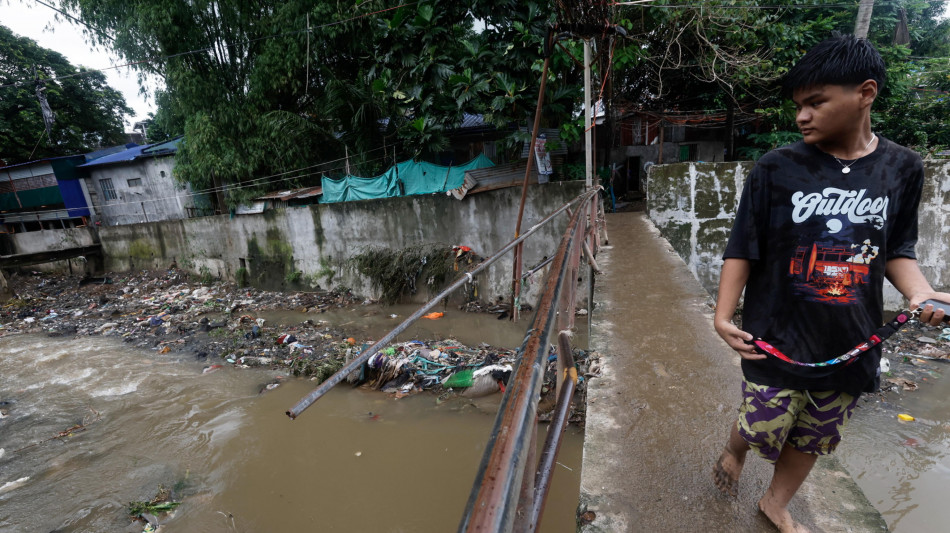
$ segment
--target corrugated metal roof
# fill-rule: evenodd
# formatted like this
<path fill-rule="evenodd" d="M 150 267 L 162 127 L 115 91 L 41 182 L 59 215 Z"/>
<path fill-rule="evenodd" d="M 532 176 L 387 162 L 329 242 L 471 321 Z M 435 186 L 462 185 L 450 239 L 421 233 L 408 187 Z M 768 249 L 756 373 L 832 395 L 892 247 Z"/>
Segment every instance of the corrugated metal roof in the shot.
<path fill-rule="evenodd" d="M 0 167 L 0 171 L 1 170 L 19 167 L 50 161 L 62 159 L 66 159 L 74 157 L 81 157 L 81 155 L 70 155 L 68 156 L 62 156 L 47 158 L 36 160 Z"/>
<path fill-rule="evenodd" d="M 458 127 L 458 129 L 490 127 L 492 126 L 484 121 L 484 115 L 464 113 L 463 116 L 462 121 Z"/>
<path fill-rule="evenodd" d="M 180 137 L 169 141 L 140 146 L 135 146 L 120 152 L 104 156 L 79 166 L 82 168 L 86 168 L 104 165 L 128 163 L 140 158 L 167 155 L 172 155 L 177 151 L 177 147 L 182 138 Z"/>
<path fill-rule="evenodd" d="M 85 154 L 85 159 L 87 163 L 105 156 L 121 152 L 134 147 L 138 146 L 138 143 L 131 142 L 124 145 L 119 145 L 102 149 Z"/>

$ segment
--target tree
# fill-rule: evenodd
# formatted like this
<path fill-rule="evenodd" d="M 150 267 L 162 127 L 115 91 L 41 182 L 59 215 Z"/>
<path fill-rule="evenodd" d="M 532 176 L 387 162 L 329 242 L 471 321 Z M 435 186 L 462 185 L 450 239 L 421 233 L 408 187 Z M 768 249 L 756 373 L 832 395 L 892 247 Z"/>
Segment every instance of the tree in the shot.
<path fill-rule="evenodd" d="M 463 113 L 483 113 L 496 124 L 523 122 L 533 112 L 542 40 L 549 20 L 538 3 L 509 0 L 423 0 L 405 6 L 391 0 L 353 2 L 293 0 L 248 3 L 174 0 L 156 3 L 115 0 L 62 0 L 61 4 L 87 23 L 109 34 L 111 40 L 94 33 L 89 36 L 133 62 L 152 57 L 138 67 L 165 79 L 154 123 L 157 132 L 186 135 L 176 158 L 176 176 L 197 188 L 228 187 L 228 204 L 238 204 L 274 183 L 265 177 L 279 175 L 285 185 L 343 170 L 343 164 L 317 166 L 350 155 L 349 164 L 368 173 L 393 163 L 390 148 L 397 147 L 399 158 L 437 153 L 445 146 L 446 131 L 458 124 Z M 552 113 L 570 114 L 573 80 L 551 76 Z M 484 23 L 484 31 L 475 31 L 476 19 Z"/>
<path fill-rule="evenodd" d="M 35 41 L 15 34 L 8 28 L 0 25 L 0 159 L 10 164 L 41 158 L 76 154 L 125 142 L 123 118 L 133 114 L 121 94 L 107 85 L 103 73 L 71 65 L 60 53 L 38 46 Z M 37 86 L 42 88 L 55 119 L 48 137 L 37 93 Z"/>
<path fill-rule="evenodd" d="M 616 19 L 626 27 L 631 37 L 614 54 L 615 99 L 627 106 L 668 113 L 686 110 L 714 114 L 733 109 L 748 122 L 754 121 L 761 128 L 744 140 L 741 155 L 755 157 L 770 148 L 798 139 L 793 107 L 779 94 L 778 80 L 812 46 L 835 31 L 850 33 L 854 28 L 858 4 L 850 8 L 826 7 L 811 0 L 780 0 L 769 3 L 768 9 L 758 9 L 757 2 L 730 0 L 686 4 L 678 1 L 664 0 L 653 3 L 620 7 Z M 888 64 L 888 79 L 875 106 L 875 130 L 891 139 L 930 152 L 950 142 L 940 125 L 947 120 L 945 99 L 937 77 L 928 75 L 937 63 L 925 57 L 950 57 L 950 23 L 942 15 L 945 3 L 938 0 L 900 0 L 875 4 L 868 37 L 878 47 Z M 905 11 L 912 39 L 909 46 L 892 44 L 901 10 Z"/>

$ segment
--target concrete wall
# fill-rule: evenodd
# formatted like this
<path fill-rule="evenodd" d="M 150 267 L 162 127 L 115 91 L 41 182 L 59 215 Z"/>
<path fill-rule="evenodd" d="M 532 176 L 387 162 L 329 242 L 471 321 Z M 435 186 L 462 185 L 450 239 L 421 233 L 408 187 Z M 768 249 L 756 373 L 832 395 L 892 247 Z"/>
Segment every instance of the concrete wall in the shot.
<path fill-rule="evenodd" d="M 105 165 L 90 168 L 90 174 L 87 185 L 91 184 L 91 189 L 95 191 L 95 207 L 98 219 L 107 226 L 187 218 L 187 208 L 195 206 L 190 187 L 179 185 L 173 178 L 174 157 L 152 157 L 139 159 L 125 164 Z M 102 187 L 102 181 L 110 178 L 116 194 L 117 199 L 106 199 Z"/>
<path fill-rule="evenodd" d="M 3 248 L 7 249 L 10 254 L 23 254 L 57 250 L 63 250 L 77 247 L 90 246 L 98 242 L 94 228 L 84 227 L 64 229 L 37 231 L 4 235 L 5 242 Z"/>
<path fill-rule="evenodd" d="M 444 195 L 419 196 L 295 207 L 250 215 L 206 217 L 99 228 L 106 271 L 124 271 L 136 268 L 167 268 L 174 261 L 189 272 L 234 280 L 239 269 L 245 266 L 253 285 L 275 288 L 283 284 L 288 273 L 299 270 L 302 278 L 327 287 L 325 278 L 318 278 L 317 274 L 328 267 L 334 272 L 333 286 L 344 285 L 363 295 L 377 297 L 368 280 L 361 278 L 347 259 L 375 246 L 399 249 L 418 244 L 466 245 L 480 256 L 488 256 L 512 240 L 520 197 L 519 187 L 471 195 L 461 202 Z M 530 188 L 522 228 L 527 230 L 554 210 L 582 192 L 583 182 L 557 182 Z M 527 267 L 536 264 L 555 250 L 567 221 L 566 213 L 525 242 L 524 256 Z M 512 258 L 509 254 L 479 277 L 479 298 L 488 299 L 510 294 Z M 420 290 L 415 299 L 423 300 L 438 292 L 424 288 L 424 280 L 420 280 Z M 533 301 L 537 286 L 536 282 L 525 301 Z"/>
<path fill-rule="evenodd" d="M 645 185 L 647 214 L 706 289 L 713 295 L 717 293 L 722 256 L 731 228 L 743 184 L 753 164 L 749 162 L 727 163 L 681 163 L 651 167 Z M 950 289 L 950 270 L 946 267 L 950 261 L 950 162 L 927 161 L 925 165 L 925 184 L 919 212 L 919 239 L 917 247 L 918 261 L 924 274 L 935 288 Z M 903 305 L 902 296 L 886 282 L 885 287 L 885 306 L 889 309 L 897 309 Z"/>

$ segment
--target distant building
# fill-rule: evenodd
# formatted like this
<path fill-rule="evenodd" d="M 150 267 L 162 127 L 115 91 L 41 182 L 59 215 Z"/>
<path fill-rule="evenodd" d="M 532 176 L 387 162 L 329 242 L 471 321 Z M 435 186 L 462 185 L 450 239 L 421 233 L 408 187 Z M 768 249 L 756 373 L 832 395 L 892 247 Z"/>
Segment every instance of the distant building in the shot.
<path fill-rule="evenodd" d="M 189 185 L 176 182 L 173 176 L 174 156 L 182 137 L 165 142 L 135 147 L 94 160 L 78 167 L 87 174 L 86 180 L 89 196 L 98 213 L 99 221 L 102 225 L 117 225 L 196 217 L 212 214 L 210 197 L 205 194 L 195 194 Z"/>
<path fill-rule="evenodd" d="M 673 112 L 656 113 L 642 111 L 622 112 L 617 124 L 617 130 L 609 157 L 612 164 L 612 185 L 618 197 L 628 192 L 636 193 L 642 189 L 642 180 L 649 165 L 690 161 L 701 162 L 724 162 L 727 133 L 725 113 L 713 114 L 693 114 Z"/>
<path fill-rule="evenodd" d="M 86 163 L 119 151 L 123 151 L 134 145 L 121 145 L 88 154 L 50 158 L 13 165 L 0 167 L 0 232 L 11 233 L 70 228 L 85 225 L 95 216 L 89 192 L 77 167 Z"/>

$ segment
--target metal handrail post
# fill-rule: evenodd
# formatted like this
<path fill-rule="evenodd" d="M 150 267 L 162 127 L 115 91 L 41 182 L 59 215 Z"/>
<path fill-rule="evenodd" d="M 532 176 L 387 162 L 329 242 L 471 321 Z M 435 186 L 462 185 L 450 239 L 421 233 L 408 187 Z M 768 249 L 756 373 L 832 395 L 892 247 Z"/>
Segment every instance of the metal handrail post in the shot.
<path fill-rule="evenodd" d="M 521 349 L 521 357 L 511 377 L 479 468 L 474 485 L 459 528 L 459 532 L 490 532 L 509 531 L 512 527 L 517 509 L 517 498 L 525 468 L 526 450 L 535 422 L 540 389 L 543 377 L 543 360 L 557 310 L 556 303 L 567 284 L 566 279 L 568 260 L 567 253 L 572 241 L 581 235 L 580 221 L 582 210 L 578 208 L 568 225 L 560 243 L 531 327 Z M 585 205 L 598 189 L 590 189 L 582 196 L 581 205 Z"/>
<path fill-rule="evenodd" d="M 553 469 L 563 438 L 563 433 L 567 426 L 574 392 L 577 384 L 578 379 L 568 333 L 562 331 L 558 337 L 558 360 L 562 361 L 566 370 L 557 376 L 560 391 L 558 395 L 553 417 L 549 425 L 547 434 L 537 469 L 533 508 L 535 514 L 529 522 L 533 527 L 528 532 L 533 532 L 540 524 L 553 475 Z"/>

